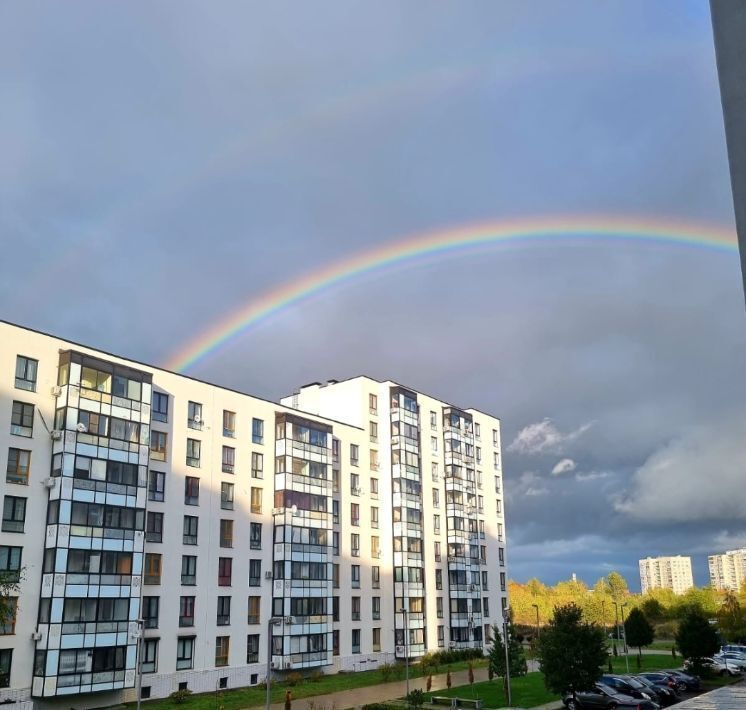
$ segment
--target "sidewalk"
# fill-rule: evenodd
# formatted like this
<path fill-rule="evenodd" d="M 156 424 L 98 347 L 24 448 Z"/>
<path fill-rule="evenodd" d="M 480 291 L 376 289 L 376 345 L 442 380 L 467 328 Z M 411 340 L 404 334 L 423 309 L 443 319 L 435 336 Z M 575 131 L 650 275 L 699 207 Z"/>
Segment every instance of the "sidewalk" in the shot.
<path fill-rule="evenodd" d="M 374 703 L 384 703 L 406 696 L 407 688 L 405 680 L 401 680 L 322 695 L 296 699 L 292 701 L 295 710 L 306 710 L 311 707 L 341 710 L 349 708 L 359 708 L 364 705 Z M 447 689 L 447 673 L 432 675 L 431 692 Z M 468 685 L 468 670 L 451 672 L 452 687 Z M 426 690 L 426 676 L 409 680 L 409 691 L 416 689 Z M 474 682 L 480 682 L 489 680 L 487 668 L 474 668 Z M 541 706 L 535 710 L 551 710 L 558 707 L 563 707 L 561 703 L 555 702 Z M 271 710 L 284 710 L 284 702 L 271 704 Z M 529 671 L 534 670 L 535 662 L 529 660 Z M 263 710 L 264 706 L 247 709 L 250 710 Z"/>

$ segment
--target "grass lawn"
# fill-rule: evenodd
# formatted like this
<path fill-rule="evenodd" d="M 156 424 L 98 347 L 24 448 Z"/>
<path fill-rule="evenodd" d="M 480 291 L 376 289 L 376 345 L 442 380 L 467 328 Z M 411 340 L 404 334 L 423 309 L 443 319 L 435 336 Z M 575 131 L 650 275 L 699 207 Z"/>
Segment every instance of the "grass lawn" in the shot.
<path fill-rule="evenodd" d="M 277 682 L 272 684 L 271 694 L 273 703 L 278 703 L 284 700 L 286 690 L 291 689 L 293 701 L 309 697 L 362 687 L 381 684 L 404 679 L 404 666 L 398 667 L 390 678 L 385 680 L 380 670 L 363 671 L 355 673 L 348 673 L 324 675 L 316 681 L 306 680 L 292 687 L 284 683 Z M 236 710 L 264 705 L 266 696 L 264 688 L 255 686 L 238 689 L 221 691 L 219 705 L 223 706 L 224 710 Z M 178 705 L 167 699 L 148 701 L 143 702 L 143 707 L 150 709 L 161 708 L 185 708 L 185 710 L 216 710 L 216 692 L 192 695 L 186 703 Z M 440 667 L 439 672 L 463 670 L 469 666 L 467 660 Z M 419 666 L 413 664 L 410 668 L 410 678 L 422 677 L 424 673 Z M 487 659 L 474 660 L 474 668 L 486 666 Z"/>
<path fill-rule="evenodd" d="M 669 668 L 670 669 L 681 668 L 682 664 L 682 658 L 673 659 L 670 654 L 643 654 L 641 657 L 641 666 L 638 670 L 637 659 L 637 652 L 631 652 L 629 656 L 629 672 L 632 674 L 642 671 L 652 671 Z M 611 656 L 612 666 L 615 673 L 626 673 L 626 667 L 625 657 L 621 655 L 617 657 Z"/>
<path fill-rule="evenodd" d="M 512 703 L 516 706 L 528 708 L 560 699 L 545 688 L 543 674 L 536 672 L 511 680 Z M 507 706 L 507 700 L 504 693 L 502 680 L 496 678 L 496 680 L 476 683 L 472 686 L 467 685 L 436 692 L 429 694 L 429 696 L 471 698 L 483 699 L 485 708 L 499 708 Z"/>
<path fill-rule="evenodd" d="M 660 640 L 654 642 L 645 648 L 650 650 L 654 650 L 667 651 L 670 653 L 672 646 L 676 644 L 674 640 Z"/>

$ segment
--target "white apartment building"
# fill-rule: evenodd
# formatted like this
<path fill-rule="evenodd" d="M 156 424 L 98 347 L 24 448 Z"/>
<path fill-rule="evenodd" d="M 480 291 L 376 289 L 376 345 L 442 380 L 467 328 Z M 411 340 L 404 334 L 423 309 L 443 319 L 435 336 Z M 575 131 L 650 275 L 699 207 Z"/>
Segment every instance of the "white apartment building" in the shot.
<path fill-rule="evenodd" d="M 268 663 L 279 677 L 291 670 L 353 671 L 447 647 L 484 648 L 507 603 L 504 520 L 499 420 L 474 409 L 461 409 L 396 384 L 365 378 L 304 387 L 278 404 L 0 321 L 0 465 L 4 465 L 0 571 L 20 578 L 15 617 L 0 624 L 0 701 L 16 701 L 23 707 L 71 707 L 103 707 L 135 699 L 139 648 L 144 699 L 163 697 L 180 688 L 206 692 L 263 683 Z"/>
<path fill-rule="evenodd" d="M 671 557 L 659 557 L 655 558 L 649 557 L 639 561 L 641 588 L 643 594 L 652 589 L 660 588 L 673 590 L 677 594 L 681 594 L 694 586 L 691 562 L 691 557 L 685 556 L 675 556 Z"/>
<path fill-rule="evenodd" d="M 726 590 L 739 591 L 746 580 L 746 548 L 727 551 L 723 554 L 717 554 L 708 556 L 710 583 L 713 588 L 719 590 Z"/>

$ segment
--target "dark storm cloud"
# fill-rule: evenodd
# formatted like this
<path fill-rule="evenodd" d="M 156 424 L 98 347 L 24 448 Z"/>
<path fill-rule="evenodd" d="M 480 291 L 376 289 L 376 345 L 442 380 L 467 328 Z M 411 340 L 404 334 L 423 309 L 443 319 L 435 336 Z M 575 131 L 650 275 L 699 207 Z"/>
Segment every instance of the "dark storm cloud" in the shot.
<path fill-rule="evenodd" d="M 350 254 L 406 235 L 471 222 L 553 214 L 611 213 L 733 223 L 713 49 L 706 3 L 643 2 L 576 2 L 538 8 L 526 3 L 365 3 L 179 4 L 5 3 L 0 9 L 0 233 L 0 306 L 4 318 L 156 362 L 251 296 Z M 596 246 L 534 249 L 506 247 L 370 277 L 289 308 L 195 368 L 195 375 L 275 398 L 304 382 L 359 374 L 396 379 L 451 401 L 495 412 L 503 419 L 512 576 L 554 579 L 575 573 L 592 580 L 614 566 L 634 576 L 638 556 L 663 553 L 703 554 L 726 547 L 746 533 L 735 499 L 746 386 L 742 365 L 746 335 L 737 259 L 701 250 L 610 243 Z M 524 430 L 546 445 L 508 447 Z M 720 485 L 705 491 L 696 482 L 704 476 Z"/>

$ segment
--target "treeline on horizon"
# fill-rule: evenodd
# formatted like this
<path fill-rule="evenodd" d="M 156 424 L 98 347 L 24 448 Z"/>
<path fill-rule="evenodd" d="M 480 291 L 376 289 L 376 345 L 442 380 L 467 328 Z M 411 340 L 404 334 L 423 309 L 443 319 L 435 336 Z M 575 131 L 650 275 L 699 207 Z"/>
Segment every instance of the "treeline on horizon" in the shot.
<path fill-rule="evenodd" d="M 679 596 L 669 589 L 656 589 L 644 594 L 630 592 L 626 581 L 620 573 L 612 572 L 607 576 L 601 578 L 591 587 L 581 581 L 561 581 L 552 586 L 543 584 L 539 579 L 532 579 L 523 584 L 511 580 L 508 584 L 509 603 L 514 624 L 522 627 L 535 628 L 537 621 L 537 611 L 534 605 L 538 606 L 540 627 L 546 625 L 553 617 L 555 607 L 573 603 L 581 608 L 585 621 L 606 627 L 611 634 L 617 618 L 621 625 L 622 603 L 626 619 L 633 608 L 639 608 L 655 629 L 657 638 L 673 638 L 680 620 L 692 609 L 700 609 L 707 617 L 716 618 L 722 617 L 725 609 L 733 616 L 733 636 L 742 637 L 746 634 L 746 614 L 741 610 L 746 609 L 746 586 L 736 594 L 726 591 L 720 592 L 709 587 L 694 587 Z"/>

